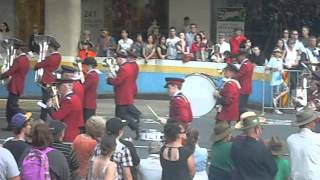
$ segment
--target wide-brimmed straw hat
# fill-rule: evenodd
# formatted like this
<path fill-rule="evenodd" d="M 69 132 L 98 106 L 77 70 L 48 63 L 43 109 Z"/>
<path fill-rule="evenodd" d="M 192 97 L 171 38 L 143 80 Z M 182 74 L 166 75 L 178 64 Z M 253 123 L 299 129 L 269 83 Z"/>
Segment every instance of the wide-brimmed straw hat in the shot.
<path fill-rule="evenodd" d="M 282 141 L 278 136 L 272 136 L 268 143 L 268 147 L 272 154 L 272 155 L 279 156 L 286 155 L 287 153 L 286 142 Z"/>
<path fill-rule="evenodd" d="M 247 112 L 246 114 L 242 114 L 240 118 L 240 121 L 235 125 L 235 129 L 244 130 L 252 128 L 266 123 L 266 119 L 264 117 L 260 117 L 258 116 L 253 112 Z"/>
<path fill-rule="evenodd" d="M 297 112 L 296 116 L 296 120 L 297 121 L 293 122 L 293 126 L 299 126 L 307 124 L 318 119 L 319 118 L 319 114 L 316 112 L 309 109 L 306 109 L 306 110 L 299 112 Z"/>
<path fill-rule="evenodd" d="M 230 126 L 227 122 L 223 121 L 216 123 L 216 125 L 215 125 L 213 134 L 211 136 L 212 141 L 215 142 L 219 141 L 223 139 L 231 133 L 234 129 L 235 128 L 230 127 Z"/>

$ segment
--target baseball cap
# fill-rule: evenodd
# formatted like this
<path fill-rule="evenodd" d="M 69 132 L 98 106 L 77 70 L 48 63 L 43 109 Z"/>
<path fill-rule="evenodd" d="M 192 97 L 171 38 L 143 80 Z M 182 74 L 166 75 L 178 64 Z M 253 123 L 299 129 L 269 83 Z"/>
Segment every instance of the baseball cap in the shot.
<path fill-rule="evenodd" d="M 120 120 L 122 119 L 116 117 L 114 118 L 109 119 L 106 123 L 106 129 L 108 134 L 116 134 L 121 130 L 124 128 L 125 124 L 126 121 L 124 120 Z"/>
<path fill-rule="evenodd" d="M 17 129 L 23 128 L 24 125 L 27 120 L 28 122 L 31 118 L 32 114 L 31 112 L 28 112 L 24 114 L 22 113 L 16 113 L 11 119 L 11 127 Z"/>

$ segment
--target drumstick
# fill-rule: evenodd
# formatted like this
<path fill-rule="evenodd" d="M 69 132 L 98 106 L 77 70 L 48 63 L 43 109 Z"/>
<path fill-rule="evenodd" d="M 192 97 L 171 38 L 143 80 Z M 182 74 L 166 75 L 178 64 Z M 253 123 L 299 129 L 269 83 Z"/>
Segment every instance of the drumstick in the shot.
<path fill-rule="evenodd" d="M 147 106 L 148 108 L 157 119 L 158 121 L 160 118 L 150 106 Z M 156 121 L 154 121 L 158 123 L 160 122 Z"/>

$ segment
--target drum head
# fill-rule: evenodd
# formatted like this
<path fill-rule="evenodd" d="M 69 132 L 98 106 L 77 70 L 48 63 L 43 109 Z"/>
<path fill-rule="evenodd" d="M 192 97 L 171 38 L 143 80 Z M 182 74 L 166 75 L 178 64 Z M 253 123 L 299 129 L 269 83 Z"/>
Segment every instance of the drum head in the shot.
<path fill-rule="evenodd" d="M 183 94 L 187 97 L 191 105 L 192 112 L 194 117 L 200 117 L 210 112 L 214 107 L 216 103 L 216 98 L 215 100 L 214 94 L 216 90 L 213 80 L 209 77 L 203 74 L 192 74 L 187 76 L 186 76 L 185 80 L 183 84 L 182 89 Z"/>

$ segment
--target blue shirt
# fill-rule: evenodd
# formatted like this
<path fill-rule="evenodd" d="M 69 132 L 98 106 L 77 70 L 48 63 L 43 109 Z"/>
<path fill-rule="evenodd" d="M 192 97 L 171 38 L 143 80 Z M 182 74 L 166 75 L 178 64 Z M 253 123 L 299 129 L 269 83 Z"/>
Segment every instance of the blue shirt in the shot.
<path fill-rule="evenodd" d="M 205 171 L 206 169 L 208 154 L 207 149 L 199 147 L 197 144 L 194 152 L 194 155 L 196 167 L 196 171 L 198 172 Z"/>
<path fill-rule="evenodd" d="M 283 69 L 283 63 L 281 59 L 278 59 L 274 57 L 271 57 L 269 61 L 266 66 L 269 68 L 273 68 L 278 69 L 278 71 L 272 72 L 272 69 L 270 72 L 272 73 L 271 80 L 271 86 L 275 86 L 280 85 L 283 83 L 282 73 Z"/>

